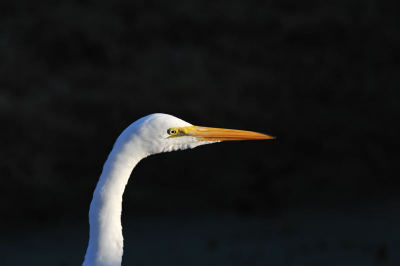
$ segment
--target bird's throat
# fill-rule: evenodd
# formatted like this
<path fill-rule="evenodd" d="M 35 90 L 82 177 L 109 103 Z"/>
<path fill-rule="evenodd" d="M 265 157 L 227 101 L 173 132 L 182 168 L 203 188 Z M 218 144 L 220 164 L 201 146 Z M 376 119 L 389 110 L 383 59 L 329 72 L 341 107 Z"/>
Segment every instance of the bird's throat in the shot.
<path fill-rule="evenodd" d="M 89 243 L 85 258 L 84 266 L 117 266 L 121 265 L 123 250 L 123 239 L 121 222 L 122 204 L 122 197 L 129 178 L 134 166 L 144 157 L 134 153 L 125 145 L 120 147 L 117 141 L 104 166 L 102 173 L 93 195 L 89 213 L 90 233 Z"/>

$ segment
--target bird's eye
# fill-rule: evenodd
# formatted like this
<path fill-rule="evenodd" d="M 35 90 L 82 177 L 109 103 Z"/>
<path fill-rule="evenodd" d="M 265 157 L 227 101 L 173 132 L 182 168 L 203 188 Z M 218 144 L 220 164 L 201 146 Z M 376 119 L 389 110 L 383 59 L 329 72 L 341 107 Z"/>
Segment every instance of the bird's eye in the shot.
<path fill-rule="evenodd" d="M 167 130 L 167 133 L 170 135 L 177 135 L 178 133 L 178 129 L 176 128 L 171 128 Z"/>

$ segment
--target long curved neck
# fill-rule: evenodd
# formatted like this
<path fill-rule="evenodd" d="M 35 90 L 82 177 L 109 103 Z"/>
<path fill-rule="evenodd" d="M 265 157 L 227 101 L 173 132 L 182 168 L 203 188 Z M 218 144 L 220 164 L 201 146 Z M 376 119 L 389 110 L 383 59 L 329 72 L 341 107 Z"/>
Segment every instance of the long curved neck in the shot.
<path fill-rule="evenodd" d="M 121 265 L 123 250 L 123 241 L 121 221 L 122 203 L 122 197 L 128 180 L 133 169 L 136 165 L 145 155 L 135 151 L 135 141 L 127 141 L 122 134 L 117 141 L 104 166 L 98 183 L 94 192 L 92 201 L 90 205 L 89 217 L 90 229 L 90 238 L 83 266 L 117 266 Z"/>

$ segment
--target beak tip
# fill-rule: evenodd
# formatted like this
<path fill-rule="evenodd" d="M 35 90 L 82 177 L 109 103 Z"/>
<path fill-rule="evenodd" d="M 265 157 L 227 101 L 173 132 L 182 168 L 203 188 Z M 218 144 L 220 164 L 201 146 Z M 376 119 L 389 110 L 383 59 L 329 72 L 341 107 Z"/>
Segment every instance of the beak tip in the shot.
<path fill-rule="evenodd" d="M 276 139 L 276 136 L 275 136 L 264 134 L 266 137 L 266 139 Z"/>

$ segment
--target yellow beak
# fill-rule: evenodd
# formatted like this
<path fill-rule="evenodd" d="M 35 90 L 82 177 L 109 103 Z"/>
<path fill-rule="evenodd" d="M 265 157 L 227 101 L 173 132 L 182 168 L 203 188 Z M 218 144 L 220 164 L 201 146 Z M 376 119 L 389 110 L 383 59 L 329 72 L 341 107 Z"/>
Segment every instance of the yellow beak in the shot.
<path fill-rule="evenodd" d="M 252 140 L 271 139 L 275 139 L 275 137 L 260 133 L 249 131 L 229 129 L 217 128 L 206 127 L 196 126 L 190 126 L 186 127 L 179 128 L 182 133 L 182 136 L 189 136 L 196 137 L 200 141 L 225 141 L 246 140 Z"/>

